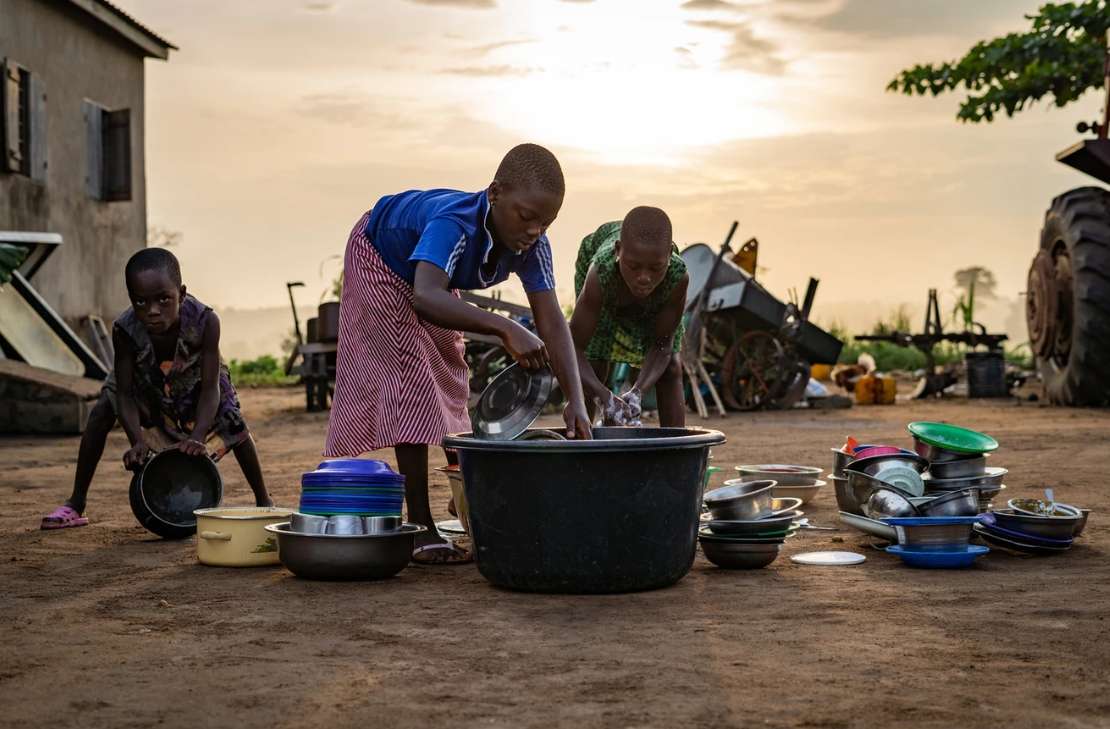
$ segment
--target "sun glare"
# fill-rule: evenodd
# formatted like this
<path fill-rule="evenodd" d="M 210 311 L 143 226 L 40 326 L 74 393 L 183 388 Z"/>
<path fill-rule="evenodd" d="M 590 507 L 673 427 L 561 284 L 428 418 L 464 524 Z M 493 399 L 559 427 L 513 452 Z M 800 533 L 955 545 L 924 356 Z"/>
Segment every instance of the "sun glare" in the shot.
<path fill-rule="evenodd" d="M 484 118 L 526 136 L 584 149 L 609 162 L 663 164 L 679 161 L 684 150 L 717 144 L 726 140 L 780 135 L 792 131 L 791 121 L 775 105 L 779 99 L 777 79 L 755 73 L 721 67 L 732 45 L 732 35 L 727 29 L 690 26 L 691 14 L 675 2 L 602 2 L 590 4 L 536 3 L 528 19 L 528 31 L 537 41 L 498 49 L 494 63 L 532 70 L 528 77 L 482 79 L 490 86 L 489 103 L 478 111 Z M 511 83 L 512 93 L 497 93 Z"/>

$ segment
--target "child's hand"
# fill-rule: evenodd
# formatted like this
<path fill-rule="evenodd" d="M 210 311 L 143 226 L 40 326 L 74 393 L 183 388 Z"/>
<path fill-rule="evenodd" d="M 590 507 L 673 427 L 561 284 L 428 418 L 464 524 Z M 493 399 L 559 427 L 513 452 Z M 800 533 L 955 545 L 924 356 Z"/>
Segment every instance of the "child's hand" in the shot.
<path fill-rule="evenodd" d="M 519 365 L 530 370 L 538 369 L 546 365 L 548 358 L 546 349 L 542 340 L 531 332 L 523 327 L 514 323 L 502 339 L 505 348 Z"/>
<path fill-rule="evenodd" d="M 177 446 L 179 450 L 187 455 L 194 456 L 207 456 L 208 452 L 205 444 L 195 439 L 191 438 L 180 442 Z"/>
<path fill-rule="evenodd" d="M 140 439 L 123 455 L 123 462 L 126 468 L 130 470 L 136 470 L 144 464 L 152 452 L 145 442 Z"/>
<path fill-rule="evenodd" d="M 566 437 L 569 439 L 592 439 L 592 432 L 588 414 L 582 405 L 578 405 L 568 402 L 564 409 L 563 415 L 566 426 Z"/>

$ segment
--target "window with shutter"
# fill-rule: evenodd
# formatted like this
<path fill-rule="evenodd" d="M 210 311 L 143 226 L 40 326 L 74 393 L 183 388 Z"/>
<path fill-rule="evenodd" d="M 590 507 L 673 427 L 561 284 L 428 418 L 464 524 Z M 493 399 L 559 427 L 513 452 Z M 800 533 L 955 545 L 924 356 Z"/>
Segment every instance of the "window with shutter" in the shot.
<path fill-rule="evenodd" d="M 0 162 L 0 170 L 25 175 L 39 182 L 45 182 L 47 165 L 46 144 L 46 90 L 42 79 L 11 59 L 5 59 L 3 65 L 3 87 L 0 96 L 0 126 L 2 126 L 3 158 Z"/>
<path fill-rule="evenodd" d="M 102 124 L 103 152 L 103 187 L 104 199 L 110 201 L 125 201 L 131 199 L 131 160 L 130 109 L 119 109 L 104 112 Z"/>
<path fill-rule="evenodd" d="M 110 110 L 86 99 L 82 105 L 86 128 L 86 190 L 90 198 L 105 201 L 127 201 L 132 199 L 130 109 Z"/>

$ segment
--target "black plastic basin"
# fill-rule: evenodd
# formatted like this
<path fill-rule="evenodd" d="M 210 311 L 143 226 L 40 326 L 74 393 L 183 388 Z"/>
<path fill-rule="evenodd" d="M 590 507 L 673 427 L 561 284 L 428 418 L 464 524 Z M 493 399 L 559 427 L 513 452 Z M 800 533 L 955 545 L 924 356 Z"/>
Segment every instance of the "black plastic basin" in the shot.
<path fill-rule="evenodd" d="M 169 449 L 155 455 L 133 476 L 129 491 L 130 506 L 139 523 L 152 533 L 167 539 L 185 539 L 196 533 L 195 510 L 217 507 L 222 499 L 222 480 L 216 464 L 208 457 L 187 455 L 176 449 Z"/>
<path fill-rule="evenodd" d="M 446 437 L 444 446 L 458 450 L 480 573 L 494 585 L 525 591 L 573 593 L 614 593 L 661 588 L 675 583 L 688 572 L 694 559 L 708 449 L 726 440 L 721 432 L 694 428 L 596 428 L 593 441 L 560 441 L 538 440 L 496 441 L 476 439 L 467 434 Z"/>

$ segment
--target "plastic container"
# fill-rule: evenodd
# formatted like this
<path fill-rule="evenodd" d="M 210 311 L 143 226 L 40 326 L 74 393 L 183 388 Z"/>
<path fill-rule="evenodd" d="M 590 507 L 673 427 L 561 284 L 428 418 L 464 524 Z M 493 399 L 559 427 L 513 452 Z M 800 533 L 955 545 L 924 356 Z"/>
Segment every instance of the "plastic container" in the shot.
<path fill-rule="evenodd" d="M 517 590 L 560 593 L 614 593 L 661 588 L 677 582 L 689 571 L 694 559 L 709 447 L 725 442 L 723 433 L 697 428 L 596 428 L 591 441 L 488 441 L 464 435 L 445 437 L 444 446 L 458 449 L 479 571 L 492 584 Z"/>
<path fill-rule="evenodd" d="M 895 378 L 882 375 L 864 375 L 857 380 L 855 388 L 856 403 L 860 405 L 877 404 L 895 404 L 897 387 Z"/>
<path fill-rule="evenodd" d="M 886 548 L 887 552 L 899 556 L 907 566 L 923 568 L 939 568 L 946 569 L 970 567 L 978 557 L 990 551 L 988 547 L 976 545 L 967 545 L 966 549 L 957 551 L 942 551 L 920 550 L 900 545 L 891 545 Z"/>
<path fill-rule="evenodd" d="M 1000 398 L 1009 396 L 1005 378 L 1005 360 L 1002 352 L 990 351 L 986 352 L 969 352 L 965 354 L 965 362 L 967 373 L 968 397 L 973 398 Z"/>
<path fill-rule="evenodd" d="M 157 453 L 133 476 L 129 491 L 129 501 L 133 513 L 143 527 L 155 534 L 167 539 L 183 539 L 191 536 L 197 531 L 197 520 L 194 511 L 218 506 L 222 499 L 222 480 L 216 464 L 209 457 L 189 456 L 175 448 Z"/>
<path fill-rule="evenodd" d="M 379 460 L 346 458 L 322 462 L 315 471 L 302 474 L 302 492 L 299 511 L 306 514 L 323 516 L 344 515 L 377 516 L 399 516 L 403 505 L 404 493 L 404 477 L 394 472 L 387 463 Z"/>

